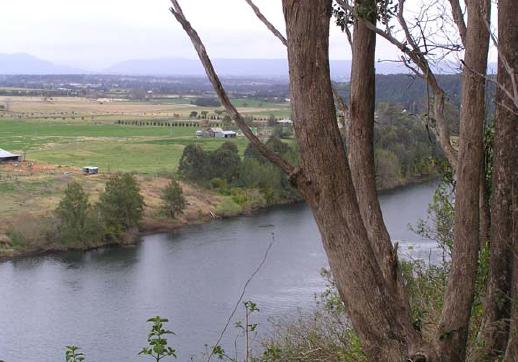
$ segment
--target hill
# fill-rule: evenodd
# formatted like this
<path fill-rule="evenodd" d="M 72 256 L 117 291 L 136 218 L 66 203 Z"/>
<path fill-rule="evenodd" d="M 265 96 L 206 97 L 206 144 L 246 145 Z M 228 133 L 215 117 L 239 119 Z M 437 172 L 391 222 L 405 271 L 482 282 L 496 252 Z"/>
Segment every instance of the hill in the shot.
<path fill-rule="evenodd" d="M 83 70 L 71 67 L 58 65 L 48 61 L 23 53 L 16 53 L 14 54 L 0 54 L 0 74 L 28 74 L 32 75 L 53 74 L 82 74 L 87 73 Z"/>

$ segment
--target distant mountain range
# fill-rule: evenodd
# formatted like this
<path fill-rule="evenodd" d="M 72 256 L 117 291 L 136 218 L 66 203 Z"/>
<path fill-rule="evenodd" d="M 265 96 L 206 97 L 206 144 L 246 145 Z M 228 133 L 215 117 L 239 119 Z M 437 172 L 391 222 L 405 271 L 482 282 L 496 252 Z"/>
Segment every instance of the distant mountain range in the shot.
<path fill-rule="evenodd" d="M 105 69 L 100 69 L 96 71 L 87 71 L 77 68 L 60 65 L 23 53 L 15 54 L 0 54 L 0 74 L 10 75 L 15 74 L 40 75 L 47 74 L 89 74 L 93 73 L 123 75 L 185 76 L 205 76 L 205 72 L 198 59 L 186 59 L 172 58 L 128 60 L 113 65 Z M 288 65 L 286 59 L 214 59 L 214 65 L 219 74 L 226 77 L 288 78 Z M 331 72 L 333 79 L 342 80 L 349 78 L 351 60 L 332 60 L 331 65 Z M 380 63 L 377 67 L 378 73 L 383 74 L 406 73 L 406 69 L 399 64 L 389 63 Z"/>
<path fill-rule="evenodd" d="M 147 59 L 143 60 L 130 60 L 118 63 L 103 71 L 112 74 L 151 75 L 171 75 L 204 76 L 205 72 L 201 64 L 198 60 L 181 59 Z M 214 59 L 214 66 L 220 76 L 233 77 L 285 78 L 288 79 L 288 64 L 286 59 Z M 331 75 L 333 79 L 340 80 L 348 79 L 350 74 L 351 60 L 331 60 Z M 382 74 L 407 73 L 407 69 L 402 65 L 395 63 L 377 63 L 377 73 Z"/>
<path fill-rule="evenodd" d="M 205 76 L 204 69 L 198 60 L 173 58 L 128 60 L 113 65 L 105 69 L 100 69 L 96 71 L 87 71 L 77 68 L 60 65 L 23 53 L 15 54 L 0 54 L 0 74 L 10 75 L 15 74 L 41 75 L 46 74 L 90 74 L 94 73 L 103 74 L 128 75 L 182 76 Z M 220 76 L 228 77 L 288 78 L 288 65 L 286 59 L 214 59 L 214 65 Z M 343 81 L 349 79 L 351 60 L 331 60 L 331 77 L 335 80 Z M 401 64 L 390 62 L 376 63 L 376 70 L 378 74 L 393 74 L 408 73 L 408 69 Z M 452 71 L 444 71 L 440 73 L 452 73 Z M 490 65 L 490 69 L 494 69 L 494 65 Z"/>
<path fill-rule="evenodd" d="M 55 74 L 70 74 L 87 73 L 85 71 L 71 67 L 58 65 L 49 61 L 43 60 L 28 54 L 22 53 L 17 53 L 13 54 L 0 54 L 0 74 L 5 74 L 9 75 L 14 74 L 28 74 L 32 75 Z"/>

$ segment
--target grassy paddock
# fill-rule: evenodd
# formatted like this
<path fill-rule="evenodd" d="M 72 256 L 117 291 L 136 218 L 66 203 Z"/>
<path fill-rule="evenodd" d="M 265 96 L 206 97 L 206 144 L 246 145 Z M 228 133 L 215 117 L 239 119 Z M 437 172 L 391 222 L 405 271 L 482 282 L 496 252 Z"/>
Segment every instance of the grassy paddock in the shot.
<path fill-rule="evenodd" d="M 184 148 L 187 144 L 195 142 L 200 144 L 205 149 L 212 150 L 218 147 L 224 141 L 220 139 L 197 139 L 194 134 L 196 128 L 190 127 L 145 127 L 85 122 L 30 121 L 2 120 L 0 124 L 0 148 L 26 153 L 26 159 L 38 162 L 64 166 L 77 167 L 88 165 L 97 165 L 104 171 L 128 171 L 147 174 L 163 171 L 175 171 Z M 236 143 L 242 152 L 246 147 L 247 141 L 241 137 L 232 141 Z"/>

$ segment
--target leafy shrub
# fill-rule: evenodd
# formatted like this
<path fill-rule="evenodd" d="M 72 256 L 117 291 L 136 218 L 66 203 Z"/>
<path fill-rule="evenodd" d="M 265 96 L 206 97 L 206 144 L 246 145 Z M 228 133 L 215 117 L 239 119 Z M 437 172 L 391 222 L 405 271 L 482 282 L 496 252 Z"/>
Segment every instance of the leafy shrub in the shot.
<path fill-rule="evenodd" d="M 217 215 L 224 217 L 234 216 L 240 214 L 243 210 L 244 209 L 231 198 L 226 197 L 222 202 L 222 203 L 217 206 L 216 210 L 215 210 Z"/>
<path fill-rule="evenodd" d="M 99 212 L 105 225 L 108 236 L 117 238 L 125 231 L 138 226 L 143 216 L 144 200 L 140 193 L 140 189 L 135 178 L 129 174 L 118 174 L 111 177 L 106 184 L 105 192 L 101 194 L 98 205 Z"/>
<path fill-rule="evenodd" d="M 243 206 L 247 204 L 248 200 L 247 192 L 239 188 L 232 188 L 231 191 L 232 200 L 239 205 Z"/>
<path fill-rule="evenodd" d="M 181 187 L 177 181 L 173 178 L 171 178 L 170 182 L 162 192 L 161 196 L 162 200 L 162 211 L 169 217 L 174 219 L 177 215 L 182 213 L 186 206 L 186 201 L 183 195 L 183 191 Z"/>
<path fill-rule="evenodd" d="M 65 356 L 66 362 L 84 362 L 85 360 L 85 354 L 79 351 L 79 347 L 72 345 L 70 345 L 65 347 Z"/>
<path fill-rule="evenodd" d="M 148 319 L 148 322 L 152 323 L 152 327 L 147 340 L 149 345 L 145 347 L 139 352 L 139 355 L 150 356 L 158 362 L 165 358 L 170 357 L 176 358 L 176 350 L 168 346 L 168 340 L 164 337 L 175 333 L 165 328 L 165 323 L 167 323 L 168 319 L 161 318 L 160 316 L 156 316 L 156 317 Z"/>
<path fill-rule="evenodd" d="M 210 180 L 210 187 L 221 192 L 226 192 L 228 185 L 226 180 L 218 177 L 217 177 Z"/>
<path fill-rule="evenodd" d="M 60 237 L 63 241 L 68 242 L 74 241 L 83 242 L 87 234 L 87 218 L 90 205 L 87 195 L 80 184 L 76 182 L 71 182 L 67 187 L 63 198 L 55 211 L 56 216 L 59 221 L 59 231 Z"/>

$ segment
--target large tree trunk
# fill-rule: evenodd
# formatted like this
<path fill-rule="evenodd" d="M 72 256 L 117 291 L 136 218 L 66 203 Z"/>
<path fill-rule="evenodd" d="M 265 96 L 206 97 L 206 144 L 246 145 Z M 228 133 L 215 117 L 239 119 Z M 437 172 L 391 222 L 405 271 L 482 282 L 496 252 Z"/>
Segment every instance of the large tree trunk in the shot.
<path fill-rule="evenodd" d="M 511 286 L 513 254 L 513 201 L 512 197 L 513 187 L 513 173 L 517 167 L 515 146 L 518 141 L 518 117 L 508 110 L 513 108 L 513 103 L 501 89 L 497 89 L 496 102 L 497 106 L 496 111 L 494 147 L 493 184 L 491 215 L 490 263 L 487 296 L 484 302 L 484 318 L 481 331 L 482 358 L 495 358 L 504 354 L 507 345 L 511 303 Z M 498 0 L 498 28 L 500 53 L 507 60 L 512 61 L 514 69 L 518 69 L 518 26 L 517 22 L 518 12 L 518 3 L 514 0 Z M 511 79 L 505 68 L 504 61 L 500 56 L 498 64 L 497 82 L 512 93 Z"/>
<path fill-rule="evenodd" d="M 508 338 L 507 348 L 504 361 L 509 362 L 515 362 L 518 358 L 518 160 L 514 159 L 513 166 L 512 198 L 513 204 L 512 211 L 513 227 L 511 239 L 513 244 L 512 251 L 512 262 L 513 266 L 512 285 L 511 295 L 512 305 L 510 328 Z M 516 141 L 518 138 L 518 117 L 514 116 Z M 515 156 L 518 152 L 518 146 L 515 140 L 513 152 Z M 514 56 L 514 64 L 516 64 L 516 60 L 518 55 L 515 47 Z M 516 31 L 516 25 L 513 25 L 514 31 Z M 515 70 L 515 77 L 518 75 Z M 515 6 L 513 10 L 517 10 Z"/>
<path fill-rule="evenodd" d="M 479 194 L 480 178 L 483 150 L 483 127 L 485 116 L 485 79 L 479 75 L 486 75 L 489 40 L 489 34 L 486 24 L 489 18 L 490 0 L 467 0 L 468 21 L 466 39 L 465 64 L 462 80 L 462 100 L 459 154 L 457 170 L 457 187 L 455 205 L 455 219 L 454 242 L 451 268 L 439 330 L 439 343 L 443 361 L 464 361 L 472 306 L 474 297 L 480 241 L 479 240 Z"/>
<path fill-rule="evenodd" d="M 415 342 L 416 336 L 410 322 L 410 316 L 402 312 L 401 302 L 395 293 L 386 284 L 363 222 L 356 197 L 344 145 L 338 129 L 329 72 L 328 43 L 331 0 L 282 0 L 287 29 L 291 98 L 295 131 L 300 150 L 300 166 L 308 183 L 297 185 L 314 214 L 339 292 L 345 303 L 352 322 L 361 339 L 365 353 L 374 361 L 400 361 L 414 352 L 407 341 Z"/>
<path fill-rule="evenodd" d="M 518 199 L 518 114 L 518 110 L 511 99 L 501 89 L 497 89 L 497 108 L 495 130 L 493 195 L 489 290 L 485 305 L 486 312 L 483 345 L 487 345 L 486 356 L 493 357 L 499 355 L 507 348 L 505 361 L 515 361 L 518 356 Z M 498 0 L 498 23 L 499 55 L 497 80 L 510 94 L 514 93 L 511 77 L 506 68 L 505 61 L 514 71 L 513 77 L 518 81 L 518 2 L 514 0 Z"/>
<path fill-rule="evenodd" d="M 511 297 L 512 306 L 511 313 L 507 347 L 505 355 L 504 361 L 509 362 L 515 362 L 518 358 L 518 160 L 515 156 L 511 165 L 512 171 L 512 233 L 509 238 L 512 244 L 511 252 L 512 266 L 513 269 L 512 274 Z M 514 129 L 513 130 L 515 136 L 512 149 L 514 155 L 518 155 L 518 115 L 515 113 L 507 115 L 513 120 Z M 512 24 L 512 31 L 515 36 L 514 39 L 513 48 L 509 47 L 509 55 L 514 57 L 512 63 L 516 66 L 518 62 L 518 50 L 516 46 L 516 35 L 518 31 L 516 24 Z M 514 77 L 518 79 L 517 67 L 513 67 L 514 71 Z M 514 3 L 512 8 L 515 12 L 518 9 Z M 518 111 L 515 106 L 514 111 Z"/>
<path fill-rule="evenodd" d="M 376 186 L 373 137 L 374 132 L 375 92 L 375 60 L 376 34 L 368 28 L 363 21 L 356 19 L 354 26 L 352 48 L 352 65 L 350 87 L 350 121 L 348 133 L 348 157 L 351 169 L 352 177 L 362 217 L 370 240 L 387 283 L 394 285 L 397 278 L 394 251 L 381 213 Z M 376 0 L 358 0 L 355 4 L 355 8 L 367 10 L 359 10 L 362 14 L 366 14 L 367 20 L 376 23 Z"/>

